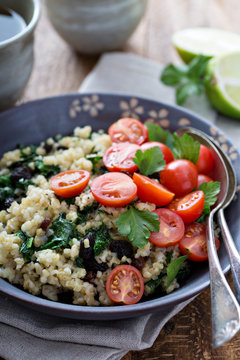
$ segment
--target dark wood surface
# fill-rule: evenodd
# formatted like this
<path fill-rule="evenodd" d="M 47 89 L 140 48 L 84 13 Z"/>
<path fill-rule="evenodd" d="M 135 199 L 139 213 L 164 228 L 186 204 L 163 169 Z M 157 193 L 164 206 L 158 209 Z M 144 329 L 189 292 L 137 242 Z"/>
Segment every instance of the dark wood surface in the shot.
<path fill-rule="evenodd" d="M 239 0 L 148 0 L 148 6 L 145 16 L 136 31 L 131 37 L 123 50 L 135 53 L 162 63 L 173 61 L 179 62 L 179 58 L 172 47 L 170 42 L 171 34 L 178 29 L 194 26 L 206 26 L 217 27 L 240 34 L 239 7 Z M 170 360 L 174 359 L 185 360 L 226 360 L 240 360 L 240 336 L 238 335 L 231 341 L 219 349 L 213 351 L 211 343 L 211 326 L 210 295 L 209 288 L 171 320 L 160 333 L 152 348 L 138 352 L 132 351 L 125 356 L 123 360 L 139 360 L 143 359 L 154 360 Z M 85 77 L 97 62 L 98 57 L 87 57 L 76 54 L 67 44 L 63 42 L 53 29 L 47 18 L 44 6 L 41 19 L 36 31 L 35 44 L 35 64 L 31 78 L 20 101 L 27 101 L 39 98 L 72 92 L 76 91 Z M 227 279 L 231 281 L 230 275 Z"/>

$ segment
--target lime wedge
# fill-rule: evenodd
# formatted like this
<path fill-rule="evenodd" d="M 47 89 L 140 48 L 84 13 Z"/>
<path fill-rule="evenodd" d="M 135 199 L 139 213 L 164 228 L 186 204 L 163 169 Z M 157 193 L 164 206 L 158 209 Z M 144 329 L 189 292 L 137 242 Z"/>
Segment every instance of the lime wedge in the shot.
<path fill-rule="evenodd" d="M 217 109 L 223 114 L 227 116 L 240 119 L 240 51 L 236 52 L 227 54 L 211 59 L 208 64 L 206 78 L 206 93 L 209 99 L 213 106 Z"/>
<path fill-rule="evenodd" d="M 172 38 L 172 42 L 174 46 L 183 60 L 183 61 L 187 63 L 191 61 L 197 54 L 201 54 L 206 56 L 213 57 L 221 55 L 228 52 L 240 51 L 240 36 L 236 34 L 219 29 L 199 27 L 200 28 L 190 28 L 178 31 L 174 34 Z"/>

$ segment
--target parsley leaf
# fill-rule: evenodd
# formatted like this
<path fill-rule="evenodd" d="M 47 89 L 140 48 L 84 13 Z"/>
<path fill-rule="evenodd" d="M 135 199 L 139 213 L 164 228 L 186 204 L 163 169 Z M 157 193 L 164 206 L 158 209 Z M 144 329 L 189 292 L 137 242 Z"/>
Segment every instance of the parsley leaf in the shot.
<path fill-rule="evenodd" d="M 161 129 L 161 126 L 155 124 L 147 123 L 145 124 L 148 130 L 149 138 L 148 136 L 149 141 L 155 141 L 163 143 L 169 147 L 170 148 L 174 147 L 173 146 L 174 140 L 173 136 L 170 131 Z"/>
<path fill-rule="evenodd" d="M 190 135 L 186 134 L 184 134 L 180 139 L 176 133 L 173 134 L 174 138 L 174 147 L 172 151 L 174 155 L 175 159 L 186 159 L 192 161 L 195 165 L 199 157 L 200 145 L 200 143 L 199 142 L 194 140 Z"/>
<path fill-rule="evenodd" d="M 168 283 L 167 281 L 166 289 L 168 288 L 177 275 L 182 266 L 183 262 L 188 258 L 188 255 L 183 256 L 179 257 L 172 261 L 170 263 L 167 267 L 167 271 Z"/>
<path fill-rule="evenodd" d="M 197 95 L 201 94 L 204 90 L 204 86 L 207 66 L 210 58 L 202 55 L 197 55 L 188 65 L 178 66 L 171 64 L 167 65 L 163 70 L 161 74 L 161 80 L 165 85 L 170 86 L 176 86 L 176 100 L 177 104 L 182 105 L 190 95 Z"/>
<path fill-rule="evenodd" d="M 210 207 L 215 204 L 216 200 L 217 200 L 217 196 L 220 191 L 221 183 L 217 181 L 212 181 L 208 183 L 205 182 L 200 185 L 198 189 L 198 190 L 202 190 L 204 194 L 205 200 L 204 204 L 204 208 L 202 214 L 197 220 L 197 222 L 203 222 L 205 218 L 205 214 L 206 215 L 210 213 Z"/>
<path fill-rule="evenodd" d="M 155 146 L 144 151 L 138 150 L 136 151 L 135 156 L 137 157 L 133 158 L 133 160 L 138 167 L 141 174 L 146 175 L 150 175 L 156 172 L 158 172 L 164 169 L 166 163 L 164 159 L 163 158 L 163 153 L 161 149 L 157 146 Z"/>
<path fill-rule="evenodd" d="M 149 238 L 151 234 L 150 231 L 158 232 L 160 223 L 158 215 L 154 213 L 147 211 L 141 211 L 137 209 L 133 206 L 130 206 L 128 210 L 119 216 L 116 221 L 117 228 L 121 235 L 128 237 L 131 242 L 133 246 L 140 248 L 147 244 Z"/>

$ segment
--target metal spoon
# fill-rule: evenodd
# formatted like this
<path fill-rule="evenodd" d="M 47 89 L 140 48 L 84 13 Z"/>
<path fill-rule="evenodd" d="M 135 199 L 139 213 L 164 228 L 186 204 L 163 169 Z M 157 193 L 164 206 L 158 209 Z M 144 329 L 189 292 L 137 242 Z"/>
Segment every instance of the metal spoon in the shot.
<path fill-rule="evenodd" d="M 202 131 L 192 128 L 184 128 L 177 131 L 180 136 L 187 133 L 211 150 L 214 158 L 214 173 L 217 180 L 221 182 L 221 190 L 217 201 L 206 219 L 206 232 L 208 252 L 209 270 L 211 293 L 212 326 L 212 331 L 213 347 L 216 348 L 222 345 L 233 337 L 240 330 L 240 307 L 222 271 L 217 254 L 214 237 L 213 224 L 213 216 L 225 203 L 226 198 L 229 186 L 229 179 L 227 169 L 223 160 L 219 152 L 215 146 Z"/>
<path fill-rule="evenodd" d="M 211 138 L 210 139 L 214 144 L 217 148 L 222 157 L 227 169 L 229 177 L 229 189 L 224 203 L 222 208 L 218 212 L 218 217 L 219 225 L 221 229 L 221 232 L 225 247 L 227 251 L 231 267 L 234 284 L 235 292 L 238 302 L 240 302 L 240 256 L 233 240 L 225 219 L 223 210 L 229 205 L 233 198 L 236 192 L 237 182 L 236 175 L 231 163 L 228 157 L 217 143 Z"/>

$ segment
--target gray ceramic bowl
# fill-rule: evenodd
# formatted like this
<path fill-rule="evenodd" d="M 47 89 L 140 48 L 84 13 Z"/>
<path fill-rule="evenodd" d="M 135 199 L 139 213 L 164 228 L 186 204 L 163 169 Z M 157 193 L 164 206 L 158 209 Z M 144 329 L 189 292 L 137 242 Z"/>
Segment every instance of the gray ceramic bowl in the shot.
<path fill-rule="evenodd" d="M 230 157 L 237 174 L 238 184 L 240 183 L 240 155 L 231 142 L 222 133 L 219 129 L 197 116 L 181 108 L 150 100 L 127 96 L 100 94 L 78 94 L 61 96 L 40 100 L 16 107 L 0 114 L 1 131 L 0 136 L 0 155 L 9 150 L 15 148 L 16 144 L 21 143 L 25 145 L 33 143 L 37 144 L 48 137 L 57 134 L 70 134 L 74 127 L 89 124 L 94 130 L 103 129 L 107 130 L 112 123 L 121 117 L 137 117 L 143 122 L 147 120 L 159 124 L 164 128 L 173 131 L 187 125 L 197 128 L 214 137 Z M 77 319 L 102 320 L 132 317 L 172 307 L 198 294 L 209 285 L 208 262 L 203 263 L 197 263 L 186 283 L 178 289 L 166 296 L 143 300 L 135 305 L 102 307 L 81 306 L 50 301 L 30 294 L 0 278 L 0 292 L 5 294 L 23 304 L 36 310 L 59 316 Z M 240 197 L 237 197 L 230 205 L 225 212 L 227 222 L 238 249 L 240 249 L 240 223 L 239 219 L 240 209 Z M 225 272 L 230 268 L 223 244 L 221 244 L 218 254 L 222 268 Z"/>
<path fill-rule="evenodd" d="M 123 46 L 138 24 L 145 10 L 147 1 L 145 0 L 56 0 L 45 0 L 50 21 L 60 36 L 76 50 L 82 53 L 89 54 L 95 54 L 111 50 L 117 49 Z"/>
<path fill-rule="evenodd" d="M 0 6 L 14 10 L 22 16 L 27 25 L 20 33 L 0 43 L 0 110 L 7 108 L 14 104 L 21 94 L 30 76 L 33 65 L 33 33 L 39 19 L 40 13 L 40 4 L 39 0 L 0 0 Z"/>

